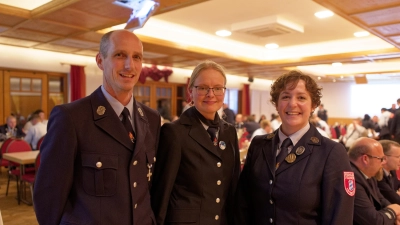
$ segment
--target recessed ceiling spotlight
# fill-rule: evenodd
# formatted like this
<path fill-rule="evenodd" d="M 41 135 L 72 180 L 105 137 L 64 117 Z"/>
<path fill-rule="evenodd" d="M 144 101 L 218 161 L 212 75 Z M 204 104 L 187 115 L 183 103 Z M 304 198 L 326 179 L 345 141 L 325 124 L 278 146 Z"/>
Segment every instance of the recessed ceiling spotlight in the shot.
<path fill-rule="evenodd" d="M 271 44 L 267 44 L 264 46 L 268 49 L 275 49 L 279 48 L 279 45 L 275 43 L 269 43 Z"/>
<path fill-rule="evenodd" d="M 231 35 L 231 32 L 227 30 L 220 30 L 216 32 L 216 35 L 223 37 L 226 37 Z"/>
<path fill-rule="evenodd" d="M 332 63 L 332 66 L 337 67 L 343 66 L 342 65 L 342 63 L 340 62 L 336 62 Z"/>
<path fill-rule="evenodd" d="M 359 32 L 355 32 L 354 35 L 356 37 L 362 37 L 369 36 L 370 33 L 366 31 L 363 31 Z"/>
<path fill-rule="evenodd" d="M 318 76 L 318 80 L 321 80 L 321 78 L 322 77 Z"/>
<path fill-rule="evenodd" d="M 319 18 L 321 19 L 333 16 L 334 14 L 334 13 L 328 10 L 326 10 L 324 11 L 316 12 L 314 15 Z"/>

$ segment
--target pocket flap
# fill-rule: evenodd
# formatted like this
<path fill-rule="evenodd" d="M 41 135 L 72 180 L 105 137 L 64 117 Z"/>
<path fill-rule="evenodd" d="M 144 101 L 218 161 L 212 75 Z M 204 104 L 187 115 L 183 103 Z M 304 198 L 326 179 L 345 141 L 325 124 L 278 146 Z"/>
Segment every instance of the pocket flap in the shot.
<path fill-rule="evenodd" d="M 89 167 L 97 169 L 118 169 L 118 155 L 103 154 L 93 153 L 82 153 L 82 166 L 87 167 Z"/>

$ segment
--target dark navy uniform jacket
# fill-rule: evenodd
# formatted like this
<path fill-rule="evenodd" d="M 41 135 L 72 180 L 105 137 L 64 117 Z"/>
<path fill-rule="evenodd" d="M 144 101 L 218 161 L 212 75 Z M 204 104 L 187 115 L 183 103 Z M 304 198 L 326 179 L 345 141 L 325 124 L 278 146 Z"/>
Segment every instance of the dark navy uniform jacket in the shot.
<path fill-rule="evenodd" d="M 389 202 L 393 203 L 400 204 L 400 197 L 396 192 L 400 187 L 400 183 L 397 177 L 396 171 L 392 170 L 391 172 L 390 170 L 390 177 L 385 174 L 384 175 L 383 179 L 380 181 L 378 181 L 378 185 L 380 192 Z"/>
<path fill-rule="evenodd" d="M 238 180 L 240 168 L 238 144 L 238 139 L 234 126 L 220 119 L 218 139 L 218 145 L 214 146 L 207 132 L 194 113 L 195 107 L 191 107 L 183 113 L 177 121 L 164 124 L 161 129 L 159 146 L 152 190 L 152 204 L 158 225 L 178 225 L 182 224 L 205 225 L 232 225 L 234 192 Z M 222 142 L 226 144 L 222 147 Z"/>
<path fill-rule="evenodd" d="M 151 207 L 149 190 L 151 186 L 147 176 L 149 163 L 153 167 L 156 153 L 160 127 L 160 117 L 157 112 L 137 102 L 133 106 L 133 118 L 136 130 L 136 142 L 134 146 L 126 132 L 125 128 L 113 109 L 104 96 L 100 88 L 99 88 L 89 96 L 68 104 L 57 106 L 52 111 L 48 124 L 48 131 L 41 148 L 41 162 L 35 184 L 34 191 L 34 203 L 36 215 L 40 224 L 88 224 L 149 225 L 155 224 L 155 219 Z"/>
<path fill-rule="evenodd" d="M 243 170 L 241 174 L 236 194 L 237 200 L 235 214 L 235 224 L 239 225 L 292 224 L 305 225 L 352 224 L 354 197 L 354 177 L 346 151 L 342 145 L 324 137 L 311 125 L 310 128 L 290 151 L 294 154 L 297 149 L 301 150 L 303 146 L 305 152 L 299 151 L 294 162 L 290 163 L 285 161 L 276 169 L 276 154 L 279 142 L 278 130 L 271 134 L 256 136 L 251 143 Z M 352 179 L 344 180 L 344 174 L 353 175 Z M 345 185 L 349 186 L 347 192 Z"/>

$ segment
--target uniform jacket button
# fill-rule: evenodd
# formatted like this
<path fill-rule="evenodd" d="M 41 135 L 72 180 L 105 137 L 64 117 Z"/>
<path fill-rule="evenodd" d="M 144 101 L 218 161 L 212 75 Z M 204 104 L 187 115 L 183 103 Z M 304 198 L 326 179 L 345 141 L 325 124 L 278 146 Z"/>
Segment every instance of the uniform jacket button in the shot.
<path fill-rule="evenodd" d="M 97 168 L 101 168 L 102 166 L 102 162 L 97 162 L 96 165 Z"/>

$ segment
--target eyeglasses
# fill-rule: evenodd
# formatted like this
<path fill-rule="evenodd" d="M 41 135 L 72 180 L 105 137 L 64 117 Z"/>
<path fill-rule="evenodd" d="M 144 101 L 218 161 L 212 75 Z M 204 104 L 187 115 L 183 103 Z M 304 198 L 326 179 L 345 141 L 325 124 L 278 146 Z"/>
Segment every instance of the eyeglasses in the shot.
<path fill-rule="evenodd" d="M 224 94 L 226 88 L 224 87 L 216 87 L 212 88 L 201 86 L 194 86 L 194 89 L 195 87 L 199 95 L 204 95 L 208 94 L 210 89 L 212 90 L 215 96 L 220 96 Z"/>
<path fill-rule="evenodd" d="M 400 154 L 399 156 L 389 155 L 385 155 L 391 157 L 396 157 L 394 158 L 400 159 Z"/>
<path fill-rule="evenodd" d="M 381 157 L 373 156 L 368 154 L 364 154 L 371 158 L 375 158 L 381 161 L 382 163 L 385 159 L 386 160 L 385 156 Z"/>

